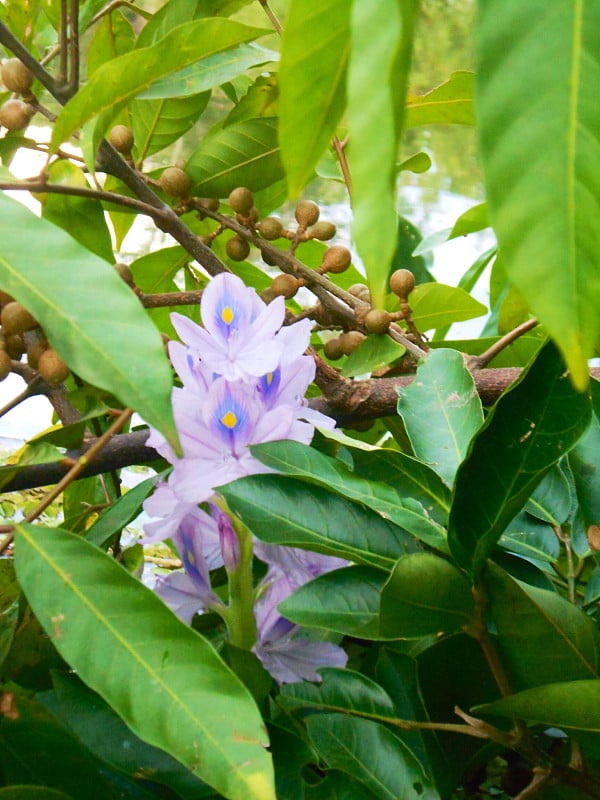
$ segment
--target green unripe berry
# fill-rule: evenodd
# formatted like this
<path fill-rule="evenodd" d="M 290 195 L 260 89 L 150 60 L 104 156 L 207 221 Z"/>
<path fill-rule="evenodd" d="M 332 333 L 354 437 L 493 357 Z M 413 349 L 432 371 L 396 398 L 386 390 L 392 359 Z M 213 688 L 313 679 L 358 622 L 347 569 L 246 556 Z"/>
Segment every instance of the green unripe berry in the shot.
<path fill-rule="evenodd" d="M 385 309 L 371 309 L 366 315 L 364 321 L 365 328 L 369 333 L 382 334 L 388 330 L 391 320 L 390 314 Z"/>
<path fill-rule="evenodd" d="M 350 355 L 366 338 L 365 334 L 354 330 L 341 334 L 340 339 L 341 350 L 344 355 Z"/>
<path fill-rule="evenodd" d="M 19 58 L 12 58 L 3 61 L 1 73 L 3 83 L 8 90 L 20 94 L 27 94 L 30 90 L 33 83 L 34 77 L 31 72 Z"/>
<path fill-rule="evenodd" d="M 389 280 L 390 287 L 393 293 L 402 299 L 407 297 L 415 287 L 415 278 L 412 272 L 406 269 L 399 269 L 392 273 Z"/>
<path fill-rule="evenodd" d="M 351 252 L 346 247 L 339 245 L 333 245 L 326 250 L 323 256 L 321 268 L 322 272 L 340 273 L 344 272 L 351 265 Z"/>
<path fill-rule="evenodd" d="M 300 286 L 300 281 L 292 275 L 285 273 L 283 273 L 273 278 L 270 288 L 274 296 L 282 296 L 286 299 L 292 298 L 297 292 Z"/>
<path fill-rule="evenodd" d="M 342 348 L 341 337 L 335 337 L 325 342 L 323 350 L 325 355 L 328 359 L 333 361 L 338 360 L 344 355 Z"/>
<path fill-rule="evenodd" d="M 161 189 L 167 194 L 176 198 L 188 197 L 191 186 L 191 181 L 189 177 L 183 170 L 178 167 L 168 167 L 163 172 L 160 177 L 158 182 Z"/>
<path fill-rule="evenodd" d="M 304 228 L 307 228 L 315 224 L 319 218 L 320 210 L 319 206 L 313 200 L 303 200 L 298 203 L 295 210 L 295 217 L 299 225 Z"/>
<path fill-rule="evenodd" d="M 337 230 L 335 224 L 327 221 L 318 221 L 312 228 L 310 233 L 312 238 L 322 241 L 327 241 L 333 238 L 336 234 Z"/>
<path fill-rule="evenodd" d="M 274 217 L 267 217 L 258 224 L 257 229 L 261 236 L 268 241 L 273 241 L 280 237 L 283 231 L 283 226 L 280 220 Z"/>
<path fill-rule="evenodd" d="M 120 153 L 126 155 L 130 155 L 134 144 L 134 137 L 131 129 L 127 126 L 119 124 L 114 126 L 111 130 L 108 137 L 110 144 Z"/>
<path fill-rule="evenodd" d="M 21 334 L 33 328 L 38 324 L 36 320 L 20 303 L 14 301 L 5 305 L 0 313 L 0 322 L 5 335 L 16 335 Z"/>
<path fill-rule="evenodd" d="M 243 261 L 248 257 L 250 250 L 248 242 L 240 236 L 236 235 L 227 241 L 225 249 L 228 257 L 234 261 L 239 262 Z"/>
<path fill-rule="evenodd" d="M 252 192 L 248 189 L 244 187 L 236 187 L 230 194 L 228 198 L 229 204 L 234 211 L 242 215 L 247 215 L 251 210 L 254 204 L 254 200 Z"/>

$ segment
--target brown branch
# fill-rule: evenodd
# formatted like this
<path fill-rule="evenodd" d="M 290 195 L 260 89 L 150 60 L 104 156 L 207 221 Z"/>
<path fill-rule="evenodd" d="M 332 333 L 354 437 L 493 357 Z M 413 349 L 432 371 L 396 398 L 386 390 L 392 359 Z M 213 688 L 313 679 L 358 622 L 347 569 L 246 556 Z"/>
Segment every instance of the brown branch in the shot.
<path fill-rule="evenodd" d="M 468 366 L 470 370 L 480 369 L 484 367 L 497 355 L 521 336 L 534 328 L 539 324 L 537 319 L 533 318 L 526 321 L 515 328 L 502 337 L 483 353 L 478 356 L 471 356 L 468 360 Z"/>
<path fill-rule="evenodd" d="M 145 308 L 152 308 L 178 306 L 195 306 L 199 304 L 201 300 L 203 292 L 202 290 L 191 290 L 188 291 L 148 294 L 141 292 L 136 292 L 142 303 Z"/>

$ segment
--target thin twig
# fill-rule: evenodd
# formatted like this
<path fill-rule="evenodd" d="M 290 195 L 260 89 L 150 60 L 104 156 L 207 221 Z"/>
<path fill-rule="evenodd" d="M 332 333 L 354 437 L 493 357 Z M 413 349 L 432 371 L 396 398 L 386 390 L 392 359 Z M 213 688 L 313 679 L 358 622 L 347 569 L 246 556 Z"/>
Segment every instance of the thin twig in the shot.
<path fill-rule="evenodd" d="M 152 308 L 178 306 L 195 306 L 199 304 L 201 300 L 203 292 L 202 290 L 189 290 L 191 291 L 172 292 L 152 294 L 148 294 L 141 292 L 136 292 L 142 303 L 145 308 Z"/>
<path fill-rule="evenodd" d="M 276 32 L 281 36 L 283 32 L 283 28 L 276 15 L 270 6 L 268 0 L 259 0 L 260 4 L 264 9 Z"/>
<path fill-rule="evenodd" d="M 133 414 L 132 409 L 126 408 L 101 437 L 82 455 L 65 476 L 47 493 L 39 504 L 23 519 L 23 523 L 30 523 L 40 516 L 43 512 L 78 476 L 101 450 L 112 437 L 121 430 Z M 0 555 L 8 548 L 13 540 L 14 533 L 8 533 L 0 545 Z"/>
<path fill-rule="evenodd" d="M 69 60 L 70 65 L 69 76 L 69 96 L 71 97 L 76 94 L 79 88 L 80 68 L 79 24 L 79 0 L 71 0 L 70 9 L 70 15 Z"/>
<path fill-rule="evenodd" d="M 113 11 L 121 7 L 125 7 L 135 12 L 140 16 L 147 20 L 152 17 L 152 13 L 144 10 L 140 8 L 128 0 L 112 0 L 92 18 L 88 24 L 88 28 Z"/>
<path fill-rule="evenodd" d="M 68 81 L 68 11 L 67 6 L 68 0 L 60 0 L 60 18 L 58 35 L 59 37 L 59 60 L 58 83 L 65 88 Z"/>
<path fill-rule="evenodd" d="M 34 378 L 31 383 L 28 383 L 24 390 L 1 408 L 0 409 L 0 418 L 9 412 L 25 400 L 40 393 L 38 386 L 42 379 Z"/>
<path fill-rule="evenodd" d="M 478 356 L 471 356 L 468 360 L 467 365 L 470 370 L 480 369 L 484 367 L 497 355 L 521 336 L 534 328 L 539 324 L 537 319 L 533 318 L 526 321 L 515 328 L 502 337 L 483 353 Z"/>

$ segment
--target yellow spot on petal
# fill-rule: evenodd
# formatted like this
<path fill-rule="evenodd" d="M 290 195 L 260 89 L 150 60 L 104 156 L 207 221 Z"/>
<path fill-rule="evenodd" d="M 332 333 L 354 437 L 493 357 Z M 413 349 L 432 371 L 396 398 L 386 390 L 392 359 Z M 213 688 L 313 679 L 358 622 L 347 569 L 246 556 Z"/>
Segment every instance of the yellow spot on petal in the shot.
<path fill-rule="evenodd" d="M 187 550 L 186 554 L 188 562 L 193 566 L 195 566 L 195 559 L 193 554 L 191 550 Z"/>
<path fill-rule="evenodd" d="M 222 311 L 221 314 L 222 319 L 227 325 L 231 324 L 234 317 L 234 312 L 230 306 L 225 306 Z"/>
<path fill-rule="evenodd" d="M 227 428 L 232 429 L 236 426 L 238 420 L 236 416 L 233 412 L 229 411 L 221 418 L 221 421 Z"/>
<path fill-rule="evenodd" d="M 266 381 L 269 386 L 271 385 L 273 378 L 273 374 L 274 373 L 270 372 L 266 374 Z"/>

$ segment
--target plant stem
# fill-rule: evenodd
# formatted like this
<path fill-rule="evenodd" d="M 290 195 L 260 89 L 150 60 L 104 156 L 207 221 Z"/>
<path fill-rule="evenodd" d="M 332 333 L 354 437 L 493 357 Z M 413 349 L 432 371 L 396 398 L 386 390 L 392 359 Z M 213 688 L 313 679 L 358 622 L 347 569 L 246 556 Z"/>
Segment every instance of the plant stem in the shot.
<path fill-rule="evenodd" d="M 246 650 L 251 650 L 257 639 L 257 633 L 256 620 L 254 614 L 253 561 L 253 551 L 252 536 L 246 527 L 238 519 L 231 515 L 231 520 L 240 545 L 240 561 L 236 569 L 228 570 L 229 586 L 229 599 L 228 612 L 225 618 L 231 644 Z"/>
<path fill-rule="evenodd" d="M 518 338 L 534 328 L 539 324 L 537 319 L 533 318 L 526 321 L 512 330 L 502 337 L 483 353 L 478 356 L 471 356 L 468 360 L 468 368 L 471 370 L 483 368 L 497 355 L 504 349 L 514 342 Z"/>

